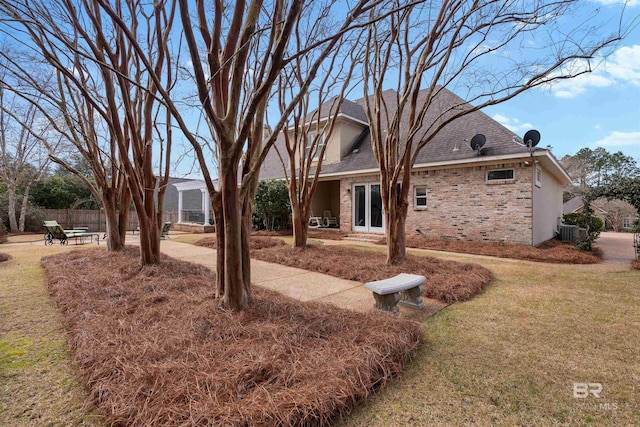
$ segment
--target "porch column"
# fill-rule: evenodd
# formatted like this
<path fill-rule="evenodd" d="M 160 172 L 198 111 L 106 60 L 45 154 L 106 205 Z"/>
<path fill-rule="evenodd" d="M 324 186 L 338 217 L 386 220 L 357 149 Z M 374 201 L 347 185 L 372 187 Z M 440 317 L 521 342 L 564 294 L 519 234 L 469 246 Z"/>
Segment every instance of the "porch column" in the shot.
<path fill-rule="evenodd" d="M 209 225 L 209 221 L 210 201 L 209 194 L 207 189 L 201 189 L 202 195 L 202 203 L 204 214 L 204 225 Z"/>
<path fill-rule="evenodd" d="M 183 192 L 184 191 L 180 190 L 178 192 L 178 223 L 181 223 L 182 221 L 183 200 Z"/>

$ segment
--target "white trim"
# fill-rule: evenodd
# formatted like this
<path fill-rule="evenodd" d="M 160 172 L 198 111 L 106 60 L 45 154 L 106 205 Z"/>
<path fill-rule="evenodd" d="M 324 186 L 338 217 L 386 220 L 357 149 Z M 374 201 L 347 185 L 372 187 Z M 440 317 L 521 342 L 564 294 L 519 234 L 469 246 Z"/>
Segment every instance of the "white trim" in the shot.
<path fill-rule="evenodd" d="M 371 187 L 376 185 L 381 186 L 380 182 L 362 182 L 360 183 L 353 183 L 351 187 L 352 201 L 352 230 L 356 232 L 362 232 L 374 234 L 383 234 L 386 228 L 386 224 L 384 210 L 384 208 L 381 204 L 381 219 L 382 227 L 371 227 Z M 356 193 L 355 188 L 358 186 L 362 186 L 365 190 L 364 196 L 365 210 L 365 225 L 361 226 L 355 226 L 356 214 L 356 202 L 355 204 Z"/>
<path fill-rule="evenodd" d="M 369 123 L 356 118 L 341 112 L 336 115 L 336 119 L 339 118 L 347 119 L 359 124 L 369 127 Z M 305 122 L 305 126 L 308 127 L 318 124 L 318 120 L 314 118 L 309 121 L 310 122 Z M 320 125 L 324 122 L 326 122 L 330 116 L 324 116 L 326 117 L 321 117 L 319 121 Z M 296 127 L 293 125 L 286 127 L 286 130 L 289 131 L 295 130 Z"/>
<path fill-rule="evenodd" d="M 510 183 L 515 181 L 516 177 L 515 168 L 498 168 L 496 169 L 487 169 L 485 172 L 485 183 Z M 488 175 L 492 172 L 502 172 L 505 171 L 512 171 L 512 178 L 496 178 L 490 179 Z"/>
<path fill-rule="evenodd" d="M 465 159 L 451 160 L 417 164 L 413 166 L 412 170 L 421 169 L 431 169 L 441 167 L 454 167 L 460 165 L 465 165 L 491 163 L 497 163 L 511 161 L 523 161 L 531 158 L 531 154 L 525 152 L 521 153 L 503 155 L 475 157 Z M 560 177 L 566 181 L 562 183 L 566 185 L 572 182 L 570 177 L 555 158 L 546 150 L 538 150 L 532 154 L 536 157 L 542 157 L 554 165 L 560 173 Z M 378 167 L 353 171 L 337 172 L 322 174 L 318 178 L 327 178 L 349 176 L 367 175 L 379 173 L 380 169 Z"/>
<path fill-rule="evenodd" d="M 425 185 L 414 185 L 413 198 L 413 206 L 415 210 L 423 210 L 427 208 L 427 186 Z M 420 188 L 424 188 L 424 190 L 425 194 L 420 196 L 417 195 L 417 189 Z M 418 197 L 423 198 L 424 198 L 425 204 L 423 205 L 418 205 L 417 203 Z"/>

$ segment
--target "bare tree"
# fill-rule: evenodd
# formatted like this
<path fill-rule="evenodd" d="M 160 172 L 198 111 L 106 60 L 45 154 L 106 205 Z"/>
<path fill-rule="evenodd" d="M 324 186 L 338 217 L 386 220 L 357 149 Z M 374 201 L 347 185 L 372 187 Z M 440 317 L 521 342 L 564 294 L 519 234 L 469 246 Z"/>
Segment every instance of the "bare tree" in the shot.
<path fill-rule="evenodd" d="M 59 143 L 59 137 L 49 135 L 50 127 L 39 112 L 38 108 L 28 103 L 24 102 L 9 91 L 2 81 L 4 77 L 0 76 L 0 175 L 6 186 L 7 190 L 9 223 L 11 232 L 24 232 L 30 192 L 31 187 L 39 181 L 46 172 L 50 162 L 47 151 L 41 143 L 41 139 L 49 140 L 50 144 L 57 147 Z M 16 207 L 20 205 L 20 214 L 16 218 Z"/>
<path fill-rule="evenodd" d="M 613 34 L 600 35 L 597 7 L 590 13 L 585 11 L 590 5 L 575 1 L 478 1 L 449 0 L 441 2 L 423 2 L 393 13 L 369 26 L 364 69 L 365 107 L 370 127 L 372 147 L 380 169 L 381 191 L 386 220 L 387 262 L 394 264 L 405 258 L 405 225 L 412 168 L 420 151 L 447 125 L 475 111 L 504 102 L 532 88 L 546 86 L 558 80 L 570 78 L 591 71 L 591 61 L 621 37 L 621 30 Z M 440 93 L 447 88 L 467 99 L 451 105 L 439 105 Z M 383 13 L 398 6 L 399 2 L 394 0 L 370 13 Z M 569 19 L 578 8 L 586 20 Z M 384 91 L 391 83 L 395 89 L 392 95 Z M 536 43 L 535 49 L 526 47 L 533 39 Z M 563 19 L 563 29 L 558 28 Z"/>
<path fill-rule="evenodd" d="M 216 154 L 218 181 L 215 186 L 209 166 L 210 159 L 206 157 L 200 139 L 190 131 L 177 108 L 171 107 L 177 122 L 192 145 L 211 197 L 216 219 L 217 241 L 217 292 L 222 295 L 221 306 L 239 311 L 251 301 L 249 248 L 251 200 L 256 187 L 260 167 L 284 124 L 288 115 L 313 81 L 322 62 L 336 46 L 343 34 L 350 30 L 358 18 L 375 5 L 378 1 L 361 0 L 351 7 L 344 20 L 332 34 L 309 48 L 320 47 L 314 63 L 310 65 L 297 94 L 293 96 L 270 136 L 263 139 L 264 119 L 268 101 L 275 81 L 283 67 L 303 51 L 291 56 L 286 55 L 291 33 L 300 15 L 304 2 L 277 0 L 266 3 L 261 0 L 238 1 L 232 6 L 219 1 L 214 1 L 212 10 L 207 10 L 204 0 L 196 0 L 194 14 L 190 0 L 179 0 L 182 27 L 193 67 L 194 83 L 197 90 L 202 116 L 208 125 Z M 328 14 L 335 1 L 316 2 L 318 19 Z"/>
<path fill-rule="evenodd" d="M 124 177 L 140 223 L 141 261 L 143 265 L 157 263 L 160 259 L 160 232 L 162 221 L 162 202 L 168 179 L 172 139 L 171 118 L 157 98 L 159 86 L 168 94 L 174 86 L 174 74 L 168 42 L 175 12 L 175 1 L 159 1 L 149 4 L 126 0 L 114 3 L 92 0 L 75 1 L 63 0 L 59 2 L 0 1 L 0 12 L 6 15 L 4 32 L 55 70 L 63 102 L 57 104 L 65 117 L 66 132 L 72 133 L 70 140 L 83 146 L 82 153 L 98 174 L 94 177 L 102 199 L 109 207 L 110 234 L 113 238 L 110 247 L 116 249 L 120 246 L 116 234 L 124 237 L 122 222 L 117 219 L 118 208 L 127 211 L 129 200 L 120 177 Z M 106 153 L 111 161 L 104 170 L 92 163 Z M 107 132 L 101 135 L 93 134 L 93 125 L 103 122 Z M 154 158 L 154 146 L 160 146 L 160 158 Z M 99 140 L 107 141 L 108 150 L 103 150 Z M 155 161 L 159 163 L 157 180 L 154 165 Z"/>
<path fill-rule="evenodd" d="M 293 234 L 293 247 L 300 248 L 307 246 L 308 225 L 312 210 L 311 205 L 318 183 L 327 148 L 331 144 L 333 131 L 341 108 L 345 99 L 345 94 L 353 85 L 351 78 L 356 67 L 361 62 L 361 58 L 355 58 L 358 34 L 351 34 L 351 39 L 343 39 L 340 44 L 323 63 L 317 81 L 305 92 L 289 116 L 286 128 L 282 131 L 285 153 L 280 153 L 280 148 L 276 145 L 283 167 L 288 186 L 292 212 Z M 296 24 L 292 37 L 291 52 L 307 52 L 298 56 L 285 66 L 277 81 L 279 109 L 282 114 L 286 112 L 290 102 L 299 92 L 307 76 L 307 68 L 314 64 L 316 49 L 306 49 L 328 32 L 330 27 L 328 20 L 318 20 L 314 14 L 302 12 L 303 17 Z"/>

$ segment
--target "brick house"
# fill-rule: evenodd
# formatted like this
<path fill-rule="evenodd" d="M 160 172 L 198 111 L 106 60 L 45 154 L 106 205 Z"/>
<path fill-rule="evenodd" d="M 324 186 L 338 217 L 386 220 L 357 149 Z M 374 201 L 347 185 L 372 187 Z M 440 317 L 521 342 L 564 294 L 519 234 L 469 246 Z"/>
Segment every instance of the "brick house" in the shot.
<path fill-rule="evenodd" d="M 536 147 L 533 151 L 514 141 L 515 134 L 478 110 L 446 126 L 419 154 L 412 172 L 407 231 L 409 235 L 418 231 L 430 237 L 465 240 L 488 240 L 535 245 L 554 237 L 563 206 L 563 187 L 571 182 L 570 178 L 549 150 Z M 385 221 L 380 194 L 379 171 L 372 149 L 368 131 L 368 123 L 364 108 L 364 99 L 353 102 L 345 101 L 336 115 L 336 125 L 328 143 L 318 186 L 312 204 L 314 214 L 319 215 L 328 210 L 338 217 L 340 229 L 349 232 L 384 233 Z M 260 179 L 283 178 L 282 164 L 278 152 L 285 158 L 284 139 L 281 135 L 261 168 Z M 431 123 L 440 112 L 435 106 L 458 105 L 465 102 L 452 93 L 443 89 L 427 112 L 425 123 Z M 480 151 L 472 150 L 467 141 L 479 132 L 486 136 L 486 143 Z M 389 106 L 395 98 L 395 91 L 383 92 Z M 324 105 L 320 110 L 321 118 L 326 117 Z"/>

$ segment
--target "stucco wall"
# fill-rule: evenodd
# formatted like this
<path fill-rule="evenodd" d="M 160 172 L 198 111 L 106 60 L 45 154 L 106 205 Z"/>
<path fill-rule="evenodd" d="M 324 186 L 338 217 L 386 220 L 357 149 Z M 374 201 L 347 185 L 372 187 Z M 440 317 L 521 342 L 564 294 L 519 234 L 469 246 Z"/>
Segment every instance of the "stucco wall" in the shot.
<path fill-rule="evenodd" d="M 407 228 L 408 235 L 416 234 L 416 228 L 429 237 L 459 240 L 491 240 L 515 243 L 532 244 L 532 203 L 531 190 L 532 168 L 520 163 L 502 164 L 412 172 Z M 377 176 L 343 178 L 340 184 L 341 214 L 340 218 L 341 230 L 352 231 L 351 191 L 353 183 L 365 183 L 378 181 Z M 514 181 L 486 182 L 486 170 L 514 168 Z M 424 209 L 414 207 L 413 195 L 415 186 L 427 186 L 427 205 Z"/>
<path fill-rule="evenodd" d="M 533 245 L 536 245 L 554 237 L 557 227 L 558 218 L 562 218 L 562 202 L 563 188 L 560 182 L 555 178 L 541 165 L 537 165 L 541 170 L 541 186 L 533 185 Z"/>

